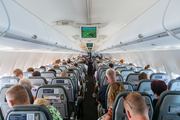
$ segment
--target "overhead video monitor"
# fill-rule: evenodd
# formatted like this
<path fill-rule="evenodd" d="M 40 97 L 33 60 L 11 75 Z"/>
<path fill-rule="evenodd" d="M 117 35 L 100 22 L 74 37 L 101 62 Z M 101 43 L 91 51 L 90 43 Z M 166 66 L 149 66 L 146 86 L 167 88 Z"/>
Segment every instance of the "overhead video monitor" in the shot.
<path fill-rule="evenodd" d="M 94 26 L 90 26 L 86 27 L 87 26 L 83 26 L 79 29 L 82 29 L 80 30 L 81 36 L 80 34 L 82 40 L 83 39 L 97 39 L 98 35 L 97 36 L 97 31 L 98 27 Z"/>
<path fill-rule="evenodd" d="M 93 47 L 93 43 L 86 43 L 86 47 L 88 48 L 92 48 Z"/>
<path fill-rule="evenodd" d="M 91 52 L 92 50 L 92 48 L 88 48 L 88 51 Z"/>

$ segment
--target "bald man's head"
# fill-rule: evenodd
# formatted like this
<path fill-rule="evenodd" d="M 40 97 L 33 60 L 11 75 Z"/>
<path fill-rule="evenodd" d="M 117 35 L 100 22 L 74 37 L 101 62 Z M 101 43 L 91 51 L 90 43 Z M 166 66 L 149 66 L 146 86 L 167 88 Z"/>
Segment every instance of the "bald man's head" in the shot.
<path fill-rule="evenodd" d="M 124 106 L 126 110 L 127 116 L 131 118 L 128 119 L 132 118 L 136 118 L 138 119 L 144 117 L 142 118 L 146 118 L 148 119 L 149 118 L 148 115 L 148 108 L 144 99 L 139 93 L 133 92 L 129 94 L 126 98 L 126 101 L 128 102 L 124 102 Z M 145 119 L 143 119 L 145 120 L 147 120 Z"/>
<path fill-rule="evenodd" d="M 11 107 L 16 104 L 21 105 L 26 104 L 30 104 L 29 101 L 29 97 L 27 92 L 24 86 L 20 85 L 15 85 L 11 87 L 10 87 L 6 93 L 6 97 L 9 107 Z"/>
<path fill-rule="evenodd" d="M 70 68 L 73 69 L 76 67 L 73 65 L 72 64 Z"/>
<path fill-rule="evenodd" d="M 60 75 L 60 77 L 69 77 L 67 72 L 61 72 Z"/>
<path fill-rule="evenodd" d="M 106 79 L 108 82 L 109 83 L 115 81 L 116 81 L 116 74 L 114 70 L 110 68 L 106 70 Z"/>

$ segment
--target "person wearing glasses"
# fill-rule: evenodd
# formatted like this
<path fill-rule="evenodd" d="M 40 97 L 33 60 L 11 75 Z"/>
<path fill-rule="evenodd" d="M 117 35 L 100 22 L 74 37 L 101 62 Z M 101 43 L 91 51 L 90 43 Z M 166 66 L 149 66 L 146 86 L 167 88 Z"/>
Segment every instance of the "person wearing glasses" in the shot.
<path fill-rule="evenodd" d="M 122 92 L 126 91 L 123 84 L 120 82 L 115 82 L 111 84 L 109 89 L 108 100 L 108 106 L 110 106 L 108 111 L 107 114 L 106 113 L 103 117 L 105 118 L 102 120 L 112 120 L 112 116 L 113 104 L 117 95 Z"/>
<path fill-rule="evenodd" d="M 149 108 L 146 104 L 146 103 L 144 99 L 139 93 L 133 92 L 129 94 L 126 98 L 125 100 L 123 97 L 124 103 L 124 105 L 128 119 L 131 120 L 149 120 L 149 114 L 148 116 Z"/>

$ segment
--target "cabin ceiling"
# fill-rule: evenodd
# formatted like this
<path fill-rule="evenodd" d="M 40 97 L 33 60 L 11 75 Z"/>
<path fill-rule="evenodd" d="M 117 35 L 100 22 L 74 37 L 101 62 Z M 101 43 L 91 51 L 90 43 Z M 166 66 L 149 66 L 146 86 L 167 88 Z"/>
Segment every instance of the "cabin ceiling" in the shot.
<path fill-rule="evenodd" d="M 83 49 L 85 49 L 85 43 L 88 42 L 93 42 L 94 44 L 94 51 L 98 48 L 105 42 L 111 38 L 118 32 L 130 23 L 147 10 L 159 0 L 13 0 L 17 3 L 23 7 L 49 25 L 54 28 L 67 38 L 72 41 L 78 45 Z M 80 34 L 80 29 L 79 31 L 78 25 L 86 25 L 88 24 L 93 24 L 91 25 L 98 24 L 99 26 L 99 39 L 95 40 L 80 40 L 78 35 Z M 56 26 L 55 22 L 57 21 L 61 21 L 62 20 L 74 21 L 76 25 L 70 26 Z"/>

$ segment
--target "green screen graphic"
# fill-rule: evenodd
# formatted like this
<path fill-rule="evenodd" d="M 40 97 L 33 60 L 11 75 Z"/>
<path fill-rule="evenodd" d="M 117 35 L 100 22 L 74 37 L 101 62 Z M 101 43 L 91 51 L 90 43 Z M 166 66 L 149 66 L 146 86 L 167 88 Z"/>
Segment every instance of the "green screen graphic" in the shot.
<path fill-rule="evenodd" d="M 81 34 L 82 38 L 96 38 L 96 27 L 81 27 L 82 36 Z"/>
<path fill-rule="evenodd" d="M 93 43 L 86 43 L 86 47 L 89 47 L 87 48 L 92 47 L 93 47 Z"/>
<path fill-rule="evenodd" d="M 92 50 L 92 48 L 88 48 L 88 51 L 91 52 Z"/>

